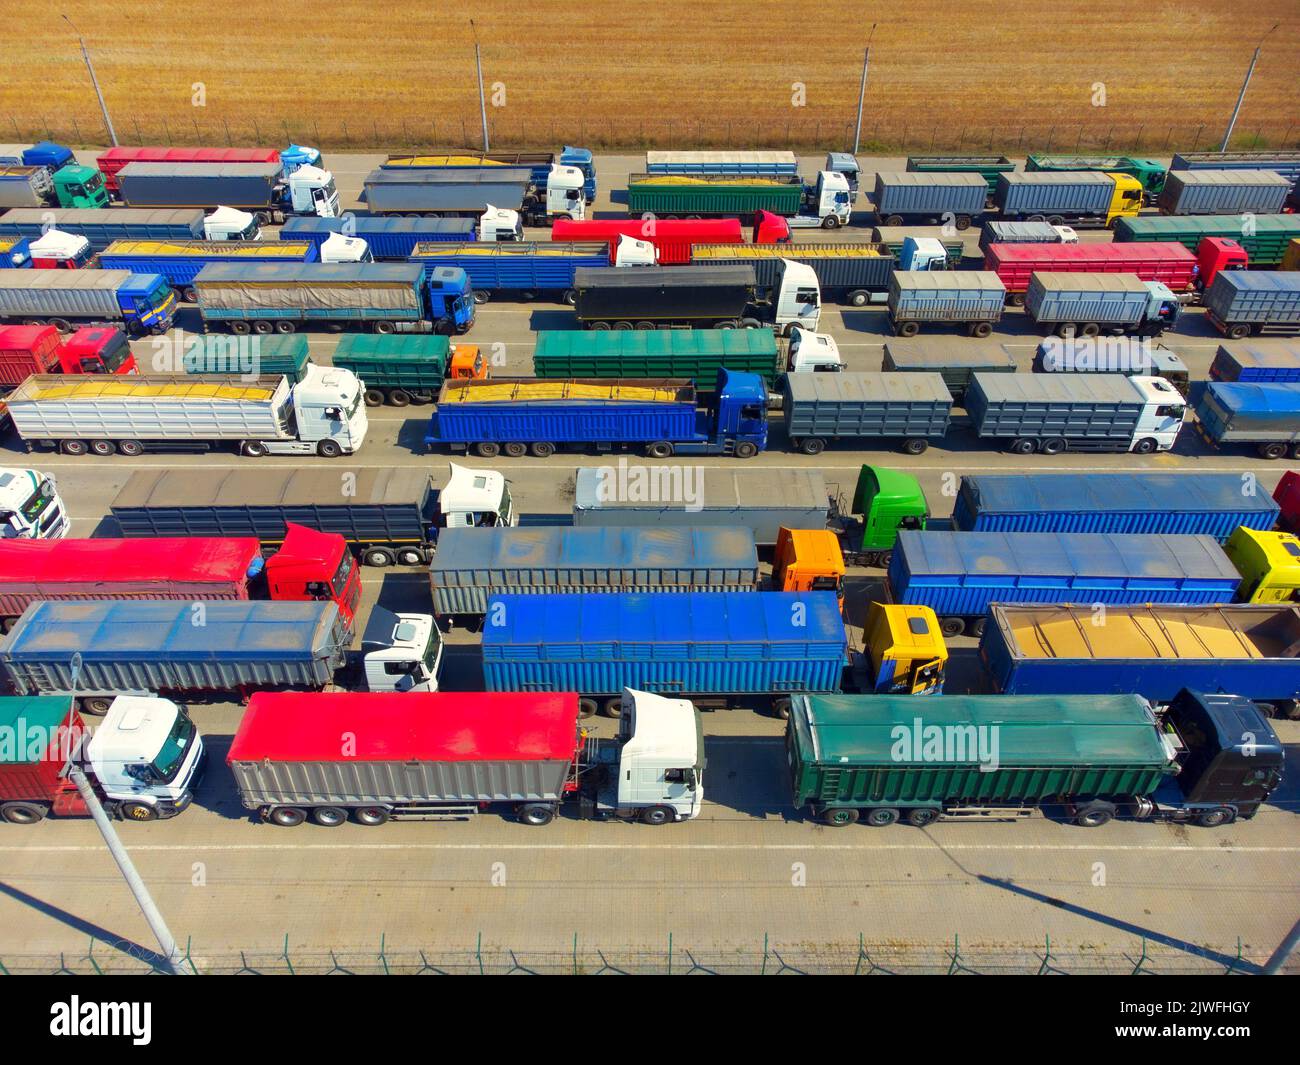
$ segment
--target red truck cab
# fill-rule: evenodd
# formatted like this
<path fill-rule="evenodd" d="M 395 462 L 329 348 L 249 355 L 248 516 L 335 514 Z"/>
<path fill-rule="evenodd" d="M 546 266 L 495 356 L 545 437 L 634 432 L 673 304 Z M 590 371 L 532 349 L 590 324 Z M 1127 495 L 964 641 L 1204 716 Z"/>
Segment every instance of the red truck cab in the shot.
<path fill-rule="evenodd" d="M 753 244 L 768 244 L 791 243 L 791 230 L 786 218 L 765 210 L 760 210 L 755 213 L 753 231 L 751 237 Z"/>
<path fill-rule="evenodd" d="M 138 373 L 138 367 L 125 333 L 119 329 L 108 327 L 84 327 L 75 331 L 63 345 L 59 355 L 60 371 L 66 374 L 91 374 L 124 375 Z"/>
<path fill-rule="evenodd" d="M 1280 513 L 1278 523 L 1279 528 L 1285 531 L 1300 535 L 1300 472 L 1292 470 L 1283 474 L 1273 493 L 1273 499 L 1280 505 Z"/>
<path fill-rule="evenodd" d="M 354 626 L 361 593 L 359 569 L 344 537 L 338 534 L 322 532 L 289 522 L 285 539 L 279 550 L 266 562 L 267 594 L 271 600 L 292 601 L 326 600 L 335 601 L 350 627 Z"/>
<path fill-rule="evenodd" d="M 1198 271 L 1196 286 L 1200 291 L 1207 291 L 1218 273 L 1225 270 L 1245 270 L 1249 267 L 1248 253 L 1236 240 L 1220 237 L 1204 237 L 1197 246 L 1197 259 Z"/>

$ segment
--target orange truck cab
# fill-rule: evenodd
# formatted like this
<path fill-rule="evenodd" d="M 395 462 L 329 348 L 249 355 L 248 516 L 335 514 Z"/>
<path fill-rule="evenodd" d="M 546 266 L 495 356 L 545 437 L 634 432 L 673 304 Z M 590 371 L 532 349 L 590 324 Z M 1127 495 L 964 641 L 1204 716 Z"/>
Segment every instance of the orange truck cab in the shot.
<path fill-rule="evenodd" d="M 1197 260 L 1198 270 L 1196 286 L 1200 291 L 1207 291 L 1219 272 L 1227 270 L 1246 270 L 1250 264 L 1246 250 L 1236 240 L 1220 237 L 1204 237 L 1197 246 Z"/>
<path fill-rule="evenodd" d="M 453 344 L 451 350 L 446 375 L 448 380 L 471 379 L 487 379 L 490 375 L 488 366 L 480 348 L 476 345 Z"/>
<path fill-rule="evenodd" d="M 824 529 L 790 529 L 783 527 L 778 532 L 773 563 L 772 588 L 777 591 L 797 592 L 831 590 L 838 594 L 843 609 L 845 564 L 838 539 L 834 532 Z"/>
<path fill-rule="evenodd" d="M 326 600 L 335 602 L 350 628 L 354 628 L 361 591 L 359 570 L 344 537 L 334 533 L 324 533 L 295 523 L 286 523 L 287 532 L 281 548 L 266 561 L 267 596 L 272 600 L 293 601 Z"/>

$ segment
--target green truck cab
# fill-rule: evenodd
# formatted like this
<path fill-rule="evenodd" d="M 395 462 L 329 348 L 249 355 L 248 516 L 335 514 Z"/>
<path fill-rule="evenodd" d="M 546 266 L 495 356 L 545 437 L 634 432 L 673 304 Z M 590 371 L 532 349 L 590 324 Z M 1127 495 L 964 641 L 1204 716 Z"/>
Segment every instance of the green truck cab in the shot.
<path fill-rule="evenodd" d="M 95 209 L 109 207 L 109 199 L 101 172 L 95 168 L 75 164 L 65 166 L 53 174 L 53 182 L 57 205 L 61 208 Z"/>
<path fill-rule="evenodd" d="M 852 514 L 861 515 L 862 527 L 861 562 L 869 566 L 886 566 L 900 529 L 925 530 L 930 517 L 928 502 L 918 480 L 908 473 L 864 464 L 860 471 L 852 502 Z"/>

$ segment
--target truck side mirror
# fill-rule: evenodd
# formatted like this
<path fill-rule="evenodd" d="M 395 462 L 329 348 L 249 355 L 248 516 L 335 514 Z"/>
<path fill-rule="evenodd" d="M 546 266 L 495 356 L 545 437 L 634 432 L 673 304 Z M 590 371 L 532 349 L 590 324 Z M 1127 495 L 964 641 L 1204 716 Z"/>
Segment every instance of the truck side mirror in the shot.
<path fill-rule="evenodd" d="M 340 407 L 334 406 L 326 407 L 324 412 L 327 418 L 335 420 L 340 420 L 342 417 L 342 411 Z"/>

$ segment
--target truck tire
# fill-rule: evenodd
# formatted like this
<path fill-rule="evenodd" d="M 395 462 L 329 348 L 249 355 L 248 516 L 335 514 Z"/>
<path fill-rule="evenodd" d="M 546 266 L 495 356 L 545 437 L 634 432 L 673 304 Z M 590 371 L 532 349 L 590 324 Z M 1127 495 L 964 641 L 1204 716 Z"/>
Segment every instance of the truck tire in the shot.
<path fill-rule="evenodd" d="M 654 331 L 656 327 L 654 323 L 649 321 L 642 320 L 635 323 L 635 329 L 638 331 Z"/>
<path fill-rule="evenodd" d="M 1012 441 L 1007 449 L 1010 453 L 1020 455 L 1028 455 L 1033 453 L 1036 449 L 1036 444 L 1034 440 L 1025 438 L 1017 438 Z"/>
<path fill-rule="evenodd" d="M 604 321 L 594 321 L 587 324 L 587 328 L 596 331 L 607 331 L 611 328 L 609 323 Z"/>
<path fill-rule="evenodd" d="M 151 822 L 159 819 L 159 812 L 155 806 L 139 802 L 125 802 L 120 808 L 121 815 L 124 820 L 139 822 Z"/>
<path fill-rule="evenodd" d="M 500 445 L 494 441 L 480 441 L 475 446 L 475 452 L 479 457 L 490 458 L 496 458 L 500 453 Z"/>
<path fill-rule="evenodd" d="M 621 718 L 622 710 L 622 700 L 620 696 L 616 696 L 611 698 L 606 699 L 601 708 L 601 715 L 612 718 Z"/>
<path fill-rule="evenodd" d="M 891 214 L 886 217 L 883 224 L 888 227 L 896 227 L 904 225 L 904 220 L 901 215 Z"/>
<path fill-rule="evenodd" d="M 1251 330 L 1249 325 L 1239 324 L 1228 327 L 1226 334 L 1230 339 L 1242 339 L 1250 335 Z"/>
<path fill-rule="evenodd" d="M 922 438 L 909 438 L 904 441 L 902 448 L 904 453 L 915 456 L 923 454 L 928 448 L 928 441 Z"/>
<path fill-rule="evenodd" d="M 11 824 L 34 824 L 44 819 L 49 812 L 48 808 L 40 804 L 27 802 L 11 802 L 0 805 L 0 818 Z"/>
<path fill-rule="evenodd" d="M 107 713 L 112 703 L 112 697 L 104 696 L 93 696 L 89 697 L 83 697 L 80 701 L 82 712 L 93 716 L 102 716 Z"/>
<path fill-rule="evenodd" d="M 116 453 L 117 448 L 113 441 L 109 440 L 92 440 L 89 445 L 89 449 L 92 454 L 103 457 L 111 456 Z"/>
<path fill-rule="evenodd" d="M 1009 306 L 1016 307 L 1022 307 L 1025 305 L 1026 295 L 1023 291 L 1009 294 L 1007 302 Z"/>
<path fill-rule="evenodd" d="M 502 445 L 502 451 L 506 457 L 515 458 L 519 458 L 527 455 L 527 444 L 517 441 L 510 441 Z"/>
<path fill-rule="evenodd" d="M 274 323 L 270 321 L 260 319 L 253 323 L 253 332 L 258 335 L 269 335 L 273 333 L 275 329 Z"/>
<path fill-rule="evenodd" d="M 181 290 L 181 297 L 184 302 L 192 304 L 197 303 L 198 297 L 197 290 L 192 286 L 184 286 Z"/>
<path fill-rule="evenodd" d="M 426 564 L 429 560 L 422 549 L 414 548 L 407 548 L 405 549 L 400 549 L 397 554 L 397 562 L 402 565 L 409 566 L 421 566 Z"/>
<path fill-rule="evenodd" d="M 404 407 L 410 405 L 411 397 L 407 392 L 401 389 L 393 389 L 388 392 L 387 399 L 388 403 L 396 407 Z"/>
<path fill-rule="evenodd" d="M 1048 224 L 1055 226 L 1061 226 L 1065 224 L 1065 218 L 1060 215 L 1050 215 L 1047 219 Z"/>
<path fill-rule="evenodd" d="M 247 457 L 260 458 L 266 456 L 269 452 L 266 444 L 259 441 L 246 441 L 241 446 L 240 450 L 243 455 Z"/>
<path fill-rule="evenodd" d="M 964 231 L 970 228 L 972 223 L 972 218 L 968 215 L 958 215 L 955 220 L 955 228 L 959 231 Z"/>
<path fill-rule="evenodd" d="M 232 334 L 242 336 L 248 335 L 251 331 L 251 327 L 247 321 L 233 321 L 229 323 L 229 329 Z"/>
<path fill-rule="evenodd" d="M 830 827 L 842 827 L 856 823 L 859 818 L 859 813 L 856 809 L 848 808 L 827 808 L 821 812 L 820 816 L 823 823 Z"/>
<path fill-rule="evenodd" d="M 598 707 L 596 701 L 588 697 L 580 697 L 578 701 L 579 718 L 590 718 L 596 715 L 598 711 Z"/>
<path fill-rule="evenodd" d="M 473 300 L 475 304 L 480 305 L 487 304 L 491 300 L 491 295 L 488 291 L 476 288 L 473 292 Z"/>
<path fill-rule="evenodd" d="M 921 828 L 927 827 L 939 818 L 940 812 L 932 808 L 913 808 L 907 812 L 905 819 L 910 826 Z"/>
<path fill-rule="evenodd" d="M 733 330 L 738 328 L 738 322 L 735 320 L 723 320 L 716 322 L 714 328 L 722 330 Z"/>
<path fill-rule="evenodd" d="M 364 550 L 362 554 L 363 564 L 379 568 L 391 566 L 395 561 L 395 557 L 392 551 L 385 547 L 372 547 Z"/>
<path fill-rule="evenodd" d="M 1062 339 L 1073 339 L 1077 331 L 1075 323 L 1061 323 L 1056 326 L 1055 333 Z"/>
<path fill-rule="evenodd" d="M 1085 338 L 1090 338 L 1098 336 L 1101 331 L 1099 323 L 1088 322 L 1081 325 L 1078 331 L 1078 335 Z"/>
<path fill-rule="evenodd" d="M 307 817 L 306 811 L 300 808 L 288 806 L 266 808 L 262 813 L 263 820 L 279 827 L 295 827 L 303 824 Z"/>
<path fill-rule="evenodd" d="M 577 301 L 577 291 L 574 289 L 567 289 L 562 293 L 561 302 L 568 306 L 575 306 Z"/>
<path fill-rule="evenodd" d="M 353 818 L 357 824 L 369 827 L 373 827 L 387 823 L 391 817 L 391 813 L 388 808 L 381 806 L 366 806 L 353 809 Z"/>
<path fill-rule="evenodd" d="M 1101 801 L 1094 801 L 1084 804 L 1075 811 L 1075 823 L 1081 827 L 1101 827 L 1113 820 L 1116 810 L 1113 804 Z"/>
<path fill-rule="evenodd" d="M 742 329 L 758 329 L 763 328 L 763 323 L 756 318 L 748 317 L 742 319 L 740 324 Z"/>
<path fill-rule="evenodd" d="M 395 326 L 391 321 L 381 320 L 373 323 L 372 329 L 375 334 L 388 335 L 395 332 Z"/>
<path fill-rule="evenodd" d="M 617 331 L 631 331 L 634 327 L 632 321 L 618 321 L 614 323 L 614 329 Z"/>
<path fill-rule="evenodd" d="M 525 824 L 538 827 L 548 825 L 555 819 L 557 812 L 553 805 L 539 803 L 527 803 L 517 808 L 516 812 L 520 821 Z"/>
<path fill-rule="evenodd" d="M 65 335 L 72 332 L 72 326 L 70 322 L 65 319 L 55 317 L 48 320 L 48 324 L 54 327 L 60 334 Z"/>
<path fill-rule="evenodd" d="M 677 813 L 671 808 L 660 805 L 644 808 L 640 815 L 640 821 L 645 825 L 657 826 L 675 822 Z"/>
<path fill-rule="evenodd" d="M 1156 452 L 1158 448 L 1158 442 L 1152 438 L 1143 438 L 1134 444 L 1133 452 L 1137 454 L 1152 454 Z"/>
<path fill-rule="evenodd" d="M 1288 449 L 1287 444 L 1280 442 L 1271 442 L 1258 445 L 1258 453 L 1262 458 L 1273 460 L 1282 458 L 1286 456 Z"/>
<path fill-rule="evenodd" d="M 772 712 L 774 716 L 780 719 L 788 719 L 790 715 L 792 705 L 790 697 L 783 696 L 773 699 L 771 706 Z"/>
<path fill-rule="evenodd" d="M 116 442 L 116 446 L 119 454 L 126 457 L 139 457 L 145 450 L 144 446 L 140 441 L 127 439 Z"/>
<path fill-rule="evenodd" d="M 1200 812 L 1196 818 L 1196 823 L 1202 827 L 1213 828 L 1233 823 L 1236 819 L 1235 811 L 1227 807 L 1220 807 Z"/>
<path fill-rule="evenodd" d="M 335 441 L 331 439 L 326 439 L 318 442 L 316 450 L 319 456 L 325 458 L 336 458 L 342 455 L 342 447 Z"/>
<path fill-rule="evenodd" d="M 296 329 L 296 323 L 290 320 L 280 320 L 275 322 L 275 333 L 282 335 L 290 335 L 295 333 Z"/>
<path fill-rule="evenodd" d="M 903 321 L 896 324 L 895 329 L 896 336 L 905 337 L 913 337 L 919 334 L 920 330 L 920 326 L 918 322 L 912 321 Z"/>
<path fill-rule="evenodd" d="M 985 338 L 991 335 L 993 328 L 992 323 L 988 322 L 979 322 L 972 325 L 970 329 L 970 335 L 979 338 Z"/>
<path fill-rule="evenodd" d="M 872 827 L 887 827 L 897 823 L 899 819 L 899 810 L 892 808 L 872 808 L 867 811 L 864 819 L 866 823 Z"/>
<path fill-rule="evenodd" d="M 825 441 L 819 438 L 804 438 L 797 442 L 798 449 L 803 453 L 812 456 L 822 453 L 825 449 L 826 445 Z"/>
<path fill-rule="evenodd" d="M 337 827 L 345 823 L 348 819 L 347 811 L 341 807 L 331 806 L 314 807 L 311 813 L 311 820 L 317 825 L 323 827 Z"/>
<path fill-rule="evenodd" d="M 671 457 L 674 449 L 671 443 L 667 441 L 655 441 L 646 446 L 646 456 L 653 458 L 658 458 L 662 459 Z"/>
<path fill-rule="evenodd" d="M 949 616 L 940 618 L 940 628 L 942 635 L 948 638 L 956 637 L 962 635 L 966 629 L 966 625 L 963 618 L 956 616 Z"/>
<path fill-rule="evenodd" d="M 548 441 L 535 441 L 530 446 L 530 452 L 534 457 L 546 459 L 552 456 L 556 450 L 556 445 Z"/>
<path fill-rule="evenodd" d="M 757 445 L 749 441 L 741 441 L 736 444 L 734 450 L 734 454 L 737 458 L 746 459 L 754 457 L 758 454 L 758 449 Z"/>
<path fill-rule="evenodd" d="M 1068 450 L 1068 441 L 1063 438 L 1050 438 L 1042 442 L 1040 451 L 1044 454 L 1049 455 L 1055 455 L 1063 453 Z"/>
<path fill-rule="evenodd" d="M 987 624 L 987 618 L 981 617 L 970 622 L 966 630 L 967 635 L 977 639 L 983 635 Z"/>
<path fill-rule="evenodd" d="M 837 217 L 832 215 L 823 219 L 821 223 L 821 228 L 828 230 L 838 229 L 841 223 Z"/>
<path fill-rule="evenodd" d="M 364 391 L 364 402 L 367 407 L 378 407 L 383 405 L 385 400 L 384 394 L 380 389 L 371 388 Z"/>
<path fill-rule="evenodd" d="M 86 454 L 88 450 L 86 442 L 79 440 L 71 440 L 66 440 L 60 441 L 59 446 L 60 453 L 71 456 L 81 456 Z"/>
<path fill-rule="evenodd" d="M 854 290 L 847 295 L 846 300 L 847 304 L 854 307 L 861 307 L 870 304 L 870 293 L 866 290 L 858 290 Z"/>

